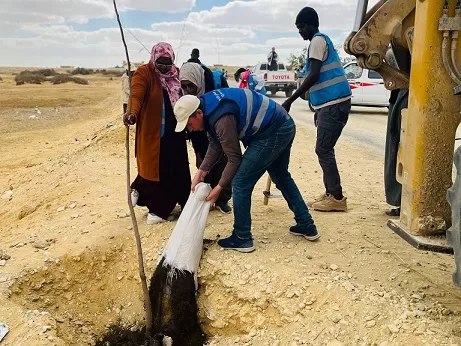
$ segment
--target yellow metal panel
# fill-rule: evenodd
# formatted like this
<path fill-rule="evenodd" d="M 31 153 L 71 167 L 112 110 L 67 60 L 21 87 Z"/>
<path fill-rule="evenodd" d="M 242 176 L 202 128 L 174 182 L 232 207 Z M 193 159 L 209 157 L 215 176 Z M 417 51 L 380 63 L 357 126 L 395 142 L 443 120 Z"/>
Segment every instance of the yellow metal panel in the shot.
<path fill-rule="evenodd" d="M 442 33 L 438 31 L 438 20 L 442 16 L 443 0 L 418 0 L 416 4 L 415 25 L 412 53 L 412 62 L 410 80 L 410 91 L 408 112 L 403 116 L 401 143 L 399 150 L 399 161 L 397 169 L 399 181 L 403 184 L 401 217 L 400 226 L 413 234 L 420 235 L 429 235 L 443 231 L 446 227 L 450 220 L 450 210 L 446 198 L 446 191 L 451 185 L 451 173 L 455 132 L 460 120 L 461 100 L 459 96 L 453 96 L 453 89 L 454 85 L 443 65 L 441 55 Z"/>

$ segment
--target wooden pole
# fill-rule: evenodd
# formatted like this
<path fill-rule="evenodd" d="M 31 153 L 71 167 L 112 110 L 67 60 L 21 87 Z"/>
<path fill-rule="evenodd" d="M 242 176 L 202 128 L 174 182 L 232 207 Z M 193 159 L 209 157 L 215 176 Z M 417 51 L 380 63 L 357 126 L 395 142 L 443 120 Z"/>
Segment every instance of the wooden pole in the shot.
<path fill-rule="evenodd" d="M 270 193 L 271 195 L 270 189 L 271 191 L 271 185 L 272 181 L 270 175 L 268 175 L 267 180 L 266 186 L 266 190 L 262 193 L 264 193 L 264 205 L 268 205 L 269 199 Z"/>
<path fill-rule="evenodd" d="M 131 219 L 137 247 L 139 274 L 141 281 L 144 298 L 145 317 L 146 323 L 146 329 L 145 333 L 148 340 L 151 338 L 152 328 L 152 314 L 151 305 L 145 272 L 141 239 L 138 228 L 137 221 L 131 199 L 130 172 L 130 144 L 129 146 L 130 135 L 129 126 L 126 124 L 126 136 L 125 140 L 126 156 L 126 175 L 127 199 L 130 211 Z M 115 0 L 113 0 L 113 3 L 125 51 L 127 61 L 128 69 L 129 84 L 130 98 L 127 109 L 128 115 L 131 111 L 131 65 L 128 50 L 125 39 L 123 29 Z"/>

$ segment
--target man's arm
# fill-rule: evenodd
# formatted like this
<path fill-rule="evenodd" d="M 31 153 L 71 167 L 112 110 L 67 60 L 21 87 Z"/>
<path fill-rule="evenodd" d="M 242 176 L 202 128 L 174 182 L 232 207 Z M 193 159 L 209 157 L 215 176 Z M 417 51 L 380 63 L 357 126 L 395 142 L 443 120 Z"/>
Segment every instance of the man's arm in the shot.
<path fill-rule="evenodd" d="M 311 41 L 309 48 L 309 55 L 308 57 L 310 65 L 308 74 L 307 75 L 300 87 L 296 90 L 294 94 L 283 103 L 283 107 L 288 111 L 289 111 L 291 104 L 299 97 L 309 91 L 310 88 L 318 81 L 320 74 L 320 70 L 326 54 L 327 50 L 327 44 L 325 39 L 320 36 L 315 36 Z"/>
<path fill-rule="evenodd" d="M 224 169 L 220 180 L 219 181 L 219 186 L 224 187 L 230 183 L 237 172 L 242 159 L 242 154 L 240 145 L 240 141 L 237 130 L 237 122 L 235 116 L 232 114 L 227 114 L 222 117 L 216 122 L 215 129 L 219 139 L 223 152 L 226 154 L 228 161 Z"/>
<path fill-rule="evenodd" d="M 212 145 L 218 145 L 220 149 L 220 153 L 224 152 L 228 158 L 228 162 L 223 171 L 221 178 L 219 182 L 219 186 L 224 187 L 230 183 L 238 170 L 242 157 L 240 142 L 237 131 L 237 122 L 235 116 L 232 114 L 226 114 L 217 121 L 215 125 L 215 130 L 219 139 L 219 143 L 214 139 L 210 143 L 206 157 L 199 170 L 208 171 L 216 164 L 220 157 L 214 153 L 213 158 L 211 155 Z"/>
<path fill-rule="evenodd" d="M 285 101 L 284 104 L 286 103 L 290 105 L 297 99 L 302 95 L 306 93 L 315 83 L 319 79 L 321 66 L 322 66 L 322 61 L 315 59 L 310 59 L 310 68 L 308 74 L 299 88 L 294 92 L 292 96 Z"/>
<path fill-rule="evenodd" d="M 208 135 L 208 140 L 209 142 L 207 151 L 205 157 L 204 157 L 199 169 L 203 171 L 208 173 L 217 163 L 223 155 L 223 151 L 221 145 L 214 137 L 215 136 Z"/>

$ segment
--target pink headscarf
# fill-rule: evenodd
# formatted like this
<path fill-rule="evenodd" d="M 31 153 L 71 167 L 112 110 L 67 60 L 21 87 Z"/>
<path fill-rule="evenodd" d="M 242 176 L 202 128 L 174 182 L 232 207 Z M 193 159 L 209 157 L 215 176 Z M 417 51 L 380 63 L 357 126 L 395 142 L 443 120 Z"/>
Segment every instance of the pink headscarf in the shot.
<path fill-rule="evenodd" d="M 175 55 L 172 47 L 169 43 L 161 42 L 152 47 L 150 63 L 152 64 L 160 79 L 162 87 L 167 90 L 171 103 L 173 107 L 182 94 L 181 84 L 179 79 L 179 75 L 178 68 L 174 65 Z M 165 74 L 161 73 L 158 69 L 155 63 L 157 59 L 164 56 L 171 58 L 173 65 L 171 69 Z"/>

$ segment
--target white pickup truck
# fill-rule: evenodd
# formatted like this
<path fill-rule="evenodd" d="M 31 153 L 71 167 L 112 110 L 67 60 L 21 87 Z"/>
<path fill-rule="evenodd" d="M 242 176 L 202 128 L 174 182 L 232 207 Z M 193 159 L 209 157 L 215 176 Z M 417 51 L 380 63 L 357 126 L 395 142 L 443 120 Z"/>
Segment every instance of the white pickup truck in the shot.
<path fill-rule="evenodd" d="M 262 77 L 265 81 L 265 87 L 273 96 L 279 91 L 284 91 L 286 96 L 286 97 L 290 97 L 295 89 L 297 88 L 297 74 L 293 71 L 289 71 L 286 69 L 284 64 L 280 63 L 278 65 L 278 71 L 268 71 L 268 63 L 259 63 L 252 68 L 251 72 L 257 75 Z"/>
<path fill-rule="evenodd" d="M 356 62 L 351 62 L 343 66 L 352 92 L 352 97 L 351 101 L 352 105 L 357 106 L 388 107 L 389 103 L 390 91 L 386 89 L 381 75 L 375 71 L 361 68 Z M 310 103 L 309 101 L 309 106 L 313 112 L 314 111 Z"/>

